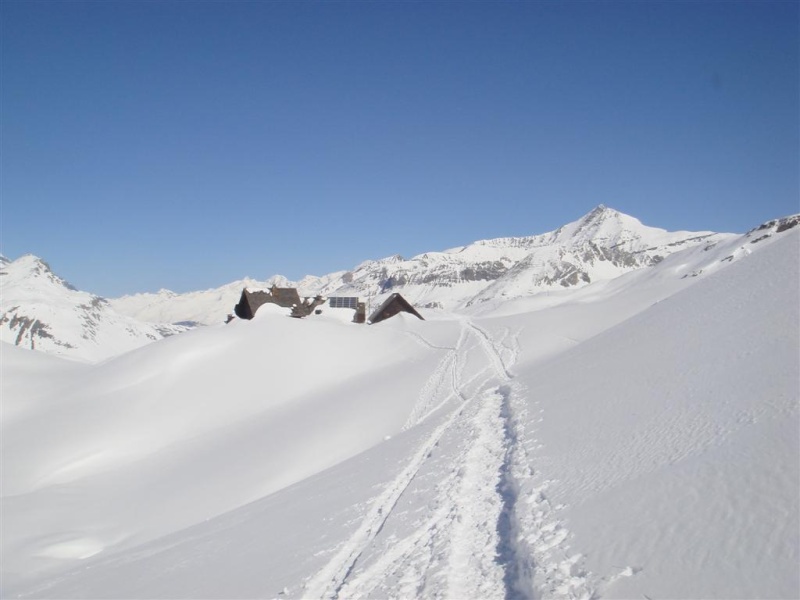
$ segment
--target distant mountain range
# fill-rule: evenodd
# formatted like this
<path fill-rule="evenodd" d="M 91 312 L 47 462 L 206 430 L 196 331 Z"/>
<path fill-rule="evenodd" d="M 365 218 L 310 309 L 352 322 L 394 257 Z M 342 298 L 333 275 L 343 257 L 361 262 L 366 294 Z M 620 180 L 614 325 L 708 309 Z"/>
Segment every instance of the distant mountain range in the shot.
<path fill-rule="evenodd" d="M 708 232 L 671 232 L 646 226 L 636 219 L 601 205 L 580 219 L 551 232 L 527 237 L 512 237 L 478 241 L 469 245 L 440 252 L 430 252 L 408 259 L 397 256 L 366 262 L 316 291 L 326 294 L 378 296 L 399 290 L 409 301 L 423 307 L 457 310 L 492 299 L 528 296 L 542 291 L 581 287 L 596 281 L 610 279 L 630 271 L 655 264 L 670 254 L 685 248 L 724 240 L 731 235 Z"/>
<path fill-rule="evenodd" d="M 360 296 L 375 306 L 391 293 L 399 292 L 417 307 L 457 310 L 493 299 L 522 297 L 542 291 L 581 287 L 595 281 L 609 279 L 632 270 L 655 264 L 668 255 L 684 248 L 721 241 L 735 235 L 709 232 L 670 232 L 644 225 L 636 219 L 601 204 L 583 217 L 552 232 L 526 237 L 511 237 L 477 241 L 469 245 L 438 252 L 429 252 L 407 259 L 399 255 L 363 262 L 352 270 L 336 272 L 322 277 L 308 276 L 295 283 L 277 275 L 265 281 L 241 280 L 216 289 L 179 294 L 164 290 L 157 293 L 138 294 L 110 300 L 112 306 L 121 313 L 147 321 L 172 322 L 192 321 L 202 324 L 220 323 L 236 303 L 243 287 L 268 287 L 273 284 L 298 287 L 302 295 L 329 295 Z"/>
<path fill-rule="evenodd" d="M 683 277 L 702 274 L 721 260 L 733 260 L 750 252 L 752 244 L 794 227 L 800 220 L 797 215 L 768 222 L 744 234 L 670 231 L 646 226 L 633 217 L 601 205 L 578 220 L 545 234 L 478 241 L 468 245 L 439 252 L 429 252 L 407 259 L 398 255 L 362 263 L 351 271 L 341 271 L 320 277 L 308 276 L 295 283 L 278 274 L 264 281 L 243 279 L 215 289 L 179 294 L 166 290 L 107 299 L 76 290 L 52 272 L 44 260 L 28 255 L 12 262 L 2 256 L 0 271 L 3 293 L 0 309 L 0 340 L 33 349 L 94 361 L 105 358 L 196 326 L 222 323 L 238 300 L 243 288 L 264 288 L 272 285 L 298 287 L 302 295 L 324 295 L 359 296 L 375 306 L 389 294 L 398 291 L 418 308 L 451 311 L 474 311 L 506 301 L 542 294 L 557 295 L 598 282 L 611 280 L 632 271 L 655 266 L 674 253 L 695 249 L 691 272 L 673 268 L 669 276 Z M 724 257 L 706 251 L 715 246 L 729 247 Z"/>

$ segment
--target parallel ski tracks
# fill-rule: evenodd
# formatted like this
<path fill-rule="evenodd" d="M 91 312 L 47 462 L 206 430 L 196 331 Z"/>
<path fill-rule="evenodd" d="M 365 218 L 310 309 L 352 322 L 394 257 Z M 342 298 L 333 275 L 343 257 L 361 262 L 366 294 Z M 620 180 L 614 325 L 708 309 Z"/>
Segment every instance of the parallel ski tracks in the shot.
<path fill-rule="evenodd" d="M 580 557 L 570 557 L 564 548 L 567 532 L 559 523 L 541 487 L 535 487 L 531 460 L 519 438 L 524 431 L 521 418 L 527 409 L 509 366 L 517 359 L 519 344 L 514 336 L 510 348 L 495 340 L 490 333 L 466 318 L 461 323 L 459 339 L 454 348 L 437 347 L 415 333 L 417 342 L 429 347 L 447 350 L 429 379 L 409 417 L 406 428 L 417 425 L 436 412 L 454 403 L 451 413 L 426 437 L 400 473 L 375 498 L 356 531 L 344 543 L 329 561 L 305 586 L 302 597 L 327 599 L 365 597 L 392 583 L 391 595 L 401 597 L 465 597 L 530 599 L 538 597 L 592 598 L 586 575 L 576 567 Z M 363 564 L 359 561 L 381 532 L 403 496 L 443 438 L 455 425 L 470 438 L 463 452 L 437 485 L 436 501 L 411 532 Z M 470 378 L 463 375 L 469 353 L 478 348 L 486 358 L 484 368 Z"/>
<path fill-rule="evenodd" d="M 338 598 L 343 587 L 353 570 L 360 556 L 380 532 L 396 504 L 442 436 L 463 411 L 463 406 L 457 410 L 428 437 L 403 470 L 381 493 L 375 500 L 360 526 L 328 564 L 306 586 L 304 596 L 311 598 Z"/>
<path fill-rule="evenodd" d="M 466 329 L 462 325 L 459 341 L 452 350 L 452 356 L 448 355 L 437 367 L 437 371 L 451 364 L 451 373 L 452 393 L 447 396 L 445 403 L 453 394 L 460 400 L 459 405 L 444 422 L 429 435 L 400 474 L 388 484 L 376 499 L 359 527 L 351 536 L 339 551 L 319 573 L 306 584 L 304 595 L 310 598 L 337 598 L 360 556 L 382 529 L 392 510 L 402 494 L 406 490 L 433 449 L 447 430 L 463 411 L 468 401 L 463 395 L 458 386 L 459 377 L 455 371 L 456 357 L 465 338 Z"/>

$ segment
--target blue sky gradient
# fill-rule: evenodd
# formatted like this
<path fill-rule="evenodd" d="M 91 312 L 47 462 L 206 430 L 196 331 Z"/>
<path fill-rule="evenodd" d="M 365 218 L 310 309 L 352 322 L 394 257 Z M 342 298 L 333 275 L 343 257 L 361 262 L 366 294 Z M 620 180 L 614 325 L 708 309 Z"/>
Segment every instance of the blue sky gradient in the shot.
<path fill-rule="evenodd" d="M 167 288 L 180 292 L 218 286 L 244 276 L 262 279 L 278 272 L 292 278 L 350 268 L 365 259 L 449 248 L 484 238 L 542 233 L 578 218 L 600 202 L 662 228 L 742 232 L 766 220 L 800 211 L 800 87 L 798 2 L 91 2 L 2 1 L 1 252 L 12 259 L 28 251 L 42 257 L 79 288 L 106 296 Z"/>

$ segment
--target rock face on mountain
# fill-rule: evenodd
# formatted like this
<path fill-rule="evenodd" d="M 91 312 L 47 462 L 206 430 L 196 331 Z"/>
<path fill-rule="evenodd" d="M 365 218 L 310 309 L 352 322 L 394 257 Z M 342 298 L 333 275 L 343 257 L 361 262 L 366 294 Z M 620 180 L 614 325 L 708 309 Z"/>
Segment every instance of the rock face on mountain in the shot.
<path fill-rule="evenodd" d="M 22 347 L 89 361 L 98 361 L 188 329 L 181 326 L 144 323 L 122 315 L 113 310 L 106 299 L 78 290 L 52 272 L 47 263 L 31 254 L 12 261 L 5 259 L 0 263 L 0 284 L 2 291 L 0 298 L 0 340 Z"/>

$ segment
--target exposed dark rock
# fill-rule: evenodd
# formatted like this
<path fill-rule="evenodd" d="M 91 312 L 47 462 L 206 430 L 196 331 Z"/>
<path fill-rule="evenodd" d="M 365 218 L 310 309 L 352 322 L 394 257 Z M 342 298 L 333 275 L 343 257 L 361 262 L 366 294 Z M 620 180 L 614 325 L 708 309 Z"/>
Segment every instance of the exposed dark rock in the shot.
<path fill-rule="evenodd" d="M 37 339 L 48 339 L 57 345 L 67 348 L 75 348 L 71 344 L 58 340 L 51 332 L 49 326 L 37 319 L 32 319 L 22 315 L 17 315 L 14 311 L 20 307 L 14 307 L 6 312 L 0 319 L 0 326 L 5 325 L 7 322 L 11 331 L 18 329 L 17 336 L 14 342 L 16 346 L 23 346 L 27 338 L 30 342 L 30 348 L 35 351 Z"/>
<path fill-rule="evenodd" d="M 800 215 L 795 215 L 793 216 L 778 220 L 780 221 L 776 229 L 776 233 L 781 233 L 788 230 L 793 228 L 799 224 L 800 224 Z"/>
<path fill-rule="evenodd" d="M 767 239 L 772 236 L 769 234 L 765 234 L 751 241 L 750 243 L 753 244 L 757 243 L 763 240 Z"/>
<path fill-rule="evenodd" d="M 772 229 L 774 229 L 775 233 L 781 233 L 793 228 L 800 224 L 800 214 L 797 214 L 785 217 L 768 221 L 747 232 L 748 236 L 756 232 Z"/>

